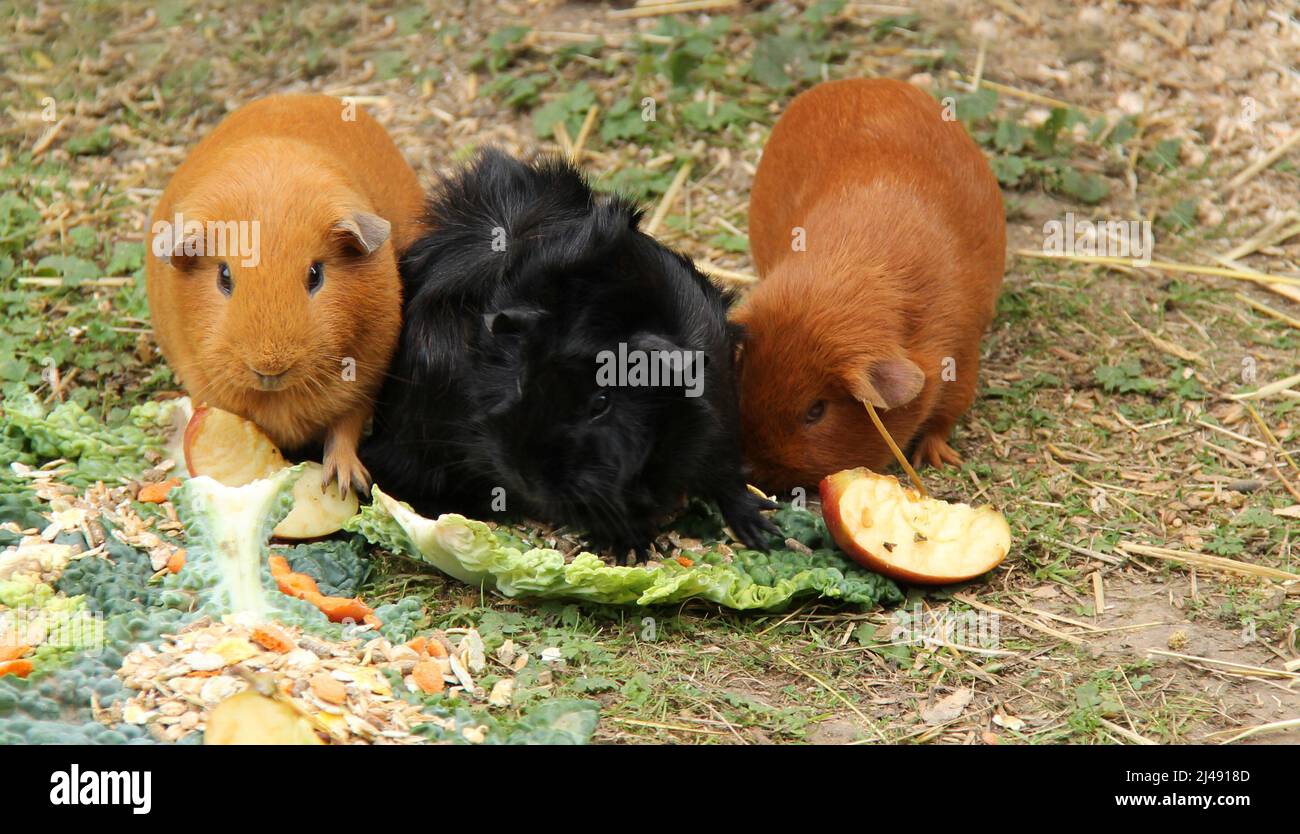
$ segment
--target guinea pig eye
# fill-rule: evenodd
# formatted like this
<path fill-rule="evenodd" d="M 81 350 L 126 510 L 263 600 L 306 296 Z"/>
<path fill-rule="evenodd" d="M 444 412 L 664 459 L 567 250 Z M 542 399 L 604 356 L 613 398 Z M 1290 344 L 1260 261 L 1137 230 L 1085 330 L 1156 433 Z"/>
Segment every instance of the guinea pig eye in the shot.
<path fill-rule="evenodd" d="M 324 265 L 319 262 L 313 262 L 309 268 L 307 282 L 307 287 L 309 294 L 313 295 L 322 287 L 324 280 Z"/>
<path fill-rule="evenodd" d="M 589 416 L 592 421 L 598 420 L 608 412 L 612 403 L 612 399 L 607 391 L 601 390 L 596 393 L 592 398 L 589 407 Z"/>
<path fill-rule="evenodd" d="M 220 292 L 227 297 L 230 297 L 233 291 L 233 280 L 228 265 L 223 262 L 219 264 L 218 272 L 217 285 Z"/>
<path fill-rule="evenodd" d="M 805 416 L 805 424 L 810 425 L 814 424 L 820 420 L 824 415 L 826 407 L 826 400 L 818 400 L 809 408 Z"/>

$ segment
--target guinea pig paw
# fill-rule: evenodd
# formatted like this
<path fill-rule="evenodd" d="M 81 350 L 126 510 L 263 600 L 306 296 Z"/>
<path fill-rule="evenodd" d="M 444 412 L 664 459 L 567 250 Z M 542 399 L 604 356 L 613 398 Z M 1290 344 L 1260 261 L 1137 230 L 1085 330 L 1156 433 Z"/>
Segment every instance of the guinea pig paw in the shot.
<path fill-rule="evenodd" d="M 761 510 L 776 509 L 778 505 L 768 499 L 759 497 L 746 490 L 733 500 L 726 502 L 719 501 L 720 508 L 729 528 L 737 540 L 748 547 L 761 550 L 770 549 L 770 536 L 781 537 L 781 531 L 771 520 L 761 514 Z"/>
<path fill-rule="evenodd" d="M 941 468 L 946 464 L 960 466 L 963 461 L 959 453 L 948 444 L 944 435 L 936 434 L 927 434 L 917 444 L 913 453 L 912 460 L 913 466 L 918 468 L 926 463 L 935 468 Z"/>
<path fill-rule="evenodd" d="M 323 462 L 322 492 L 326 489 L 330 483 L 337 481 L 340 494 L 345 498 L 354 490 L 361 496 L 369 494 L 370 475 L 355 453 L 346 454 L 332 450 L 325 455 Z"/>
<path fill-rule="evenodd" d="M 627 542 L 618 542 L 611 546 L 614 563 L 618 566 L 625 566 L 640 565 L 646 563 L 649 557 L 649 545 L 645 543 L 635 544 Z"/>

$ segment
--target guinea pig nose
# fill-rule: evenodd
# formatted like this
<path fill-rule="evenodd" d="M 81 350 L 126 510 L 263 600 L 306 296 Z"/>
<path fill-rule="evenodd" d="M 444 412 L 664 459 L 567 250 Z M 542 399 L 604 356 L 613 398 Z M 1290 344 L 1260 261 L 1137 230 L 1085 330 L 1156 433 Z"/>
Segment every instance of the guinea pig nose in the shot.
<path fill-rule="evenodd" d="M 264 373 L 260 370 L 250 366 L 250 368 L 256 377 L 261 388 L 268 391 L 277 389 L 282 382 L 286 371 L 282 371 L 275 373 Z"/>

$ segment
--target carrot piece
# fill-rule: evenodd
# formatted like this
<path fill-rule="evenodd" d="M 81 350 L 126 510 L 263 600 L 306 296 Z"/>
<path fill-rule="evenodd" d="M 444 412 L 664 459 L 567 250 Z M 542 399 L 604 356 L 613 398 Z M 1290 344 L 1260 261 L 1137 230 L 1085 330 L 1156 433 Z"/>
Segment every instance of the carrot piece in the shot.
<path fill-rule="evenodd" d="M 307 599 L 326 614 L 331 621 L 338 622 L 349 619 L 355 622 L 361 622 L 368 616 L 373 615 L 374 611 L 359 598 L 328 597 L 321 596 Z"/>
<path fill-rule="evenodd" d="M 166 566 L 167 570 L 174 574 L 179 573 L 186 563 L 187 553 L 186 549 L 178 549 L 169 556 Z"/>
<path fill-rule="evenodd" d="M 146 484 L 141 487 L 137 494 L 137 500 L 143 503 L 162 503 L 167 500 L 170 491 L 180 485 L 180 479 L 172 478 L 162 482 Z"/>
<path fill-rule="evenodd" d="M 280 556 L 272 556 L 268 560 L 272 576 L 275 580 L 280 591 L 285 594 L 309 602 L 325 613 L 330 620 L 339 622 L 350 619 L 355 622 L 371 624 L 377 627 L 382 623 L 374 616 L 374 610 L 368 606 L 359 598 L 332 597 L 322 594 L 316 581 L 307 574 L 292 572 L 286 559 Z"/>
<path fill-rule="evenodd" d="M 0 642 L 0 662 L 17 660 L 27 653 L 31 647 L 27 645 L 15 645 L 3 642 Z"/>
<path fill-rule="evenodd" d="M 376 629 L 380 628 L 382 626 L 382 622 L 375 614 L 369 614 L 362 618 L 362 623 L 365 625 L 371 626 Z"/>
<path fill-rule="evenodd" d="M 428 641 L 426 637 L 422 636 L 418 636 L 406 642 L 406 646 L 422 656 L 428 656 Z"/>
<path fill-rule="evenodd" d="M 427 652 L 429 657 L 434 658 L 444 658 L 448 656 L 447 650 L 440 640 L 434 639 L 429 639 L 427 645 Z"/>
<path fill-rule="evenodd" d="M 280 653 L 286 653 L 294 647 L 294 642 L 287 634 L 275 626 L 267 624 L 256 627 L 251 634 L 251 640 L 269 651 Z"/>
<path fill-rule="evenodd" d="M 33 663 L 29 660 L 16 659 L 3 662 L 0 662 L 0 677 L 11 674 L 21 678 L 25 678 L 33 671 L 34 667 Z"/>
<path fill-rule="evenodd" d="M 289 573 L 276 577 L 277 584 L 280 590 L 287 595 L 298 598 L 313 601 L 312 597 L 323 597 L 315 580 L 306 574 L 296 573 Z"/>
<path fill-rule="evenodd" d="M 693 560 L 687 557 L 678 555 L 675 560 L 682 566 L 688 568 L 693 566 L 694 562 Z"/>
<path fill-rule="evenodd" d="M 442 692 L 444 688 L 444 683 L 439 664 L 432 661 L 417 662 L 411 673 L 414 682 L 421 691 L 427 694 L 434 694 Z"/>

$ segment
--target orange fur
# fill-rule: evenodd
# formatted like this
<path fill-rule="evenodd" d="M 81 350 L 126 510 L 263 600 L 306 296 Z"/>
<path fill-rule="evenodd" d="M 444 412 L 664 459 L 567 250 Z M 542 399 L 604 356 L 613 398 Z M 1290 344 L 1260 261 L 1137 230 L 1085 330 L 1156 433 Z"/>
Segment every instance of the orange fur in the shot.
<path fill-rule="evenodd" d="M 149 222 L 148 293 L 155 337 L 171 367 L 195 401 L 217 406 L 254 420 L 282 449 L 324 442 L 327 472 L 345 486 L 364 483 L 365 476 L 354 450 L 398 340 L 401 314 L 401 289 L 396 257 L 419 233 L 424 197 L 416 175 L 380 124 L 358 108 L 345 120 L 345 102 L 323 95 L 288 95 L 265 98 L 235 111 L 195 147 L 171 179 Z M 170 260 L 153 256 L 155 222 L 171 223 L 177 211 L 188 221 L 256 221 L 259 225 L 259 263 L 245 266 L 237 253 Z M 355 241 L 336 227 L 359 213 L 378 216 L 392 224 L 388 239 L 372 252 L 356 251 Z M 314 297 L 307 292 L 307 271 L 316 260 L 325 265 L 325 280 Z M 217 289 L 219 263 L 227 263 L 235 288 L 228 298 Z M 254 371 L 284 375 L 277 390 L 263 390 Z M 344 359 L 355 359 L 355 380 L 346 379 Z"/>
<path fill-rule="evenodd" d="M 750 201 L 749 230 L 754 259 L 762 279 L 734 315 L 749 333 L 740 357 L 739 380 L 744 446 L 756 482 L 774 491 L 814 485 L 825 475 L 850 467 L 884 468 L 892 458 L 860 401 L 883 383 L 871 370 L 915 362 L 913 386 L 880 416 L 896 441 L 933 465 L 960 460 L 947 443 L 948 433 L 975 397 L 980 339 L 991 320 L 1005 262 L 1005 224 L 1000 190 L 983 155 L 958 122 L 943 121 L 939 104 L 923 91 L 894 80 L 847 80 L 821 84 L 795 98 L 775 125 L 760 162 Z M 825 402 L 823 417 L 809 424 L 809 409 L 820 400 Z M 955 361 L 955 381 L 942 380 L 945 357 Z M 796 228 L 804 229 L 806 250 L 794 251 Z"/>

